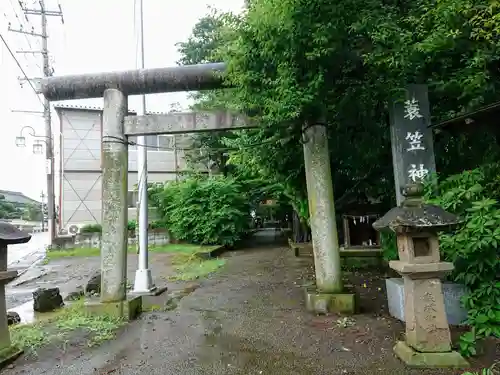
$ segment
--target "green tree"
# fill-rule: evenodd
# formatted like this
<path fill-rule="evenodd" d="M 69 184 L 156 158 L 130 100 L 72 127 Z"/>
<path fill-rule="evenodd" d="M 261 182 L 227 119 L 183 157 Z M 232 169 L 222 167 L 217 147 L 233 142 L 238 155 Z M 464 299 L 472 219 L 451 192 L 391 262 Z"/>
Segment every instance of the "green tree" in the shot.
<path fill-rule="evenodd" d="M 15 206 L 11 203 L 6 201 L 4 195 L 0 194 L 0 219 L 9 219 L 14 218 L 17 216 L 18 212 Z"/>
<path fill-rule="evenodd" d="M 239 19 L 230 13 L 221 12 L 215 9 L 210 9 L 209 13 L 198 21 L 193 28 L 192 34 L 187 41 L 177 43 L 177 47 L 181 57 L 177 64 L 186 65 L 207 63 L 219 61 L 217 54 L 224 41 L 224 30 L 235 26 Z M 198 134 L 193 137 L 192 151 L 186 152 L 186 158 L 191 165 L 195 166 L 200 164 L 208 168 L 217 169 L 225 173 L 227 157 L 226 147 L 223 141 L 223 137 L 232 137 L 232 132 L 209 132 Z M 230 92 L 223 90 L 198 92 L 192 95 L 196 100 L 194 110 L 231 109 Z"/>
<path fill-rule="evenodd" d="M 206 145 L 208 149 L 230 146 L 229 163 L 283 186 L 297 209 L 307 207 L 301 139 L 301 126 L 324 116 L 328 126 L 334 193 L 339 210 L 351 203 L 374 198 L 381 198 L 387 208 L 394 203 L 392 165 L 388 123 L 388 99 L 409 83 L 424 83 L 429 84 L 432 120 L 436 122 L 497 99 L 498 85 L 498 18 L 494 6 L 487 1 L 437 0 L 399 1 L 349 0 L 340 4 L 322 0 L 303 1 L 293 0 L 254 0 L 244 15 L 237 17 L 213 11 L 195 26 L 192 37 L 185 43 L 180 43 L 181 63 L 227 61 L 229 68 L 228 81 L 235 89 L 209 92 L 197 97 L 199 108 L 217 108 L 223 106 L 250 114 L 262 126 L 257 130 L 240 132 L 230 140 L 223 134 L 198 138 L 199 146 Z M 438 170 L 446 175 L 499 158 L 496 139 L 481 132 L 459 136 L 442 132 L 435 135 L 435 147 Z"/>
<path fill-rule="evenodd" d="M 40 205 L 34 204 L 29 204 L 25 209 L 26 216 L 27 220 L 34 221 L 40 221 L 43 219 L 42 210 L 41 211 Z"/>
<path fill-rule="evenodd" d="M 284 146 L 280 150 L 280 156 L 294 154 L 300 170 L 301 150 L 298 140 L 301 126 L 324 115 L 329 125 L 331 157 L 336 196 L 352 190 L 352 197 L 359 201 L 365 195 L 385 198 L 392 185 L 390 148 L 387 110 L 388 98 L 409 83 L 425 83 L 429 85 L 433 119 L 437 121 L 496 99 L 498 80 L 498 41 L 485 37 L 480 42 L 473 32 L 483 31 L 487 18 L 481 10 L 489 2 L 476 0 L 473 4 L 454 0 L 440 1 L 392 2 L 350 0 L 341 4 L 334 4 L 325 0 L 301 1 L 255 0 L 246 15 L 228 37 L 219 55 L 229 63 L 229 79 L 236 88 L 232 91 L 234 106 L 257 116 L 266 129 L 256 133 L 266 139 L 285 128 L 284 132 L 294 136 L 297 147 Z M 474 163 L 478 164 L 498 149 L 491 138 L 479 137 L 468 139 L 439 135 L 436 144 L 438 166 L 443 172 Z M 288 157 L 272 158 L 275 149 L 267 146 L 256 152 L 264 163 L 277 163 L 271 169 L 284 177 L 289 176 L 289 166 L 280 162 Z M 474 22 L 481 12 L 484 16 L 480 29 Z M 463 6 L 467 11 L 451 12 Z"/>

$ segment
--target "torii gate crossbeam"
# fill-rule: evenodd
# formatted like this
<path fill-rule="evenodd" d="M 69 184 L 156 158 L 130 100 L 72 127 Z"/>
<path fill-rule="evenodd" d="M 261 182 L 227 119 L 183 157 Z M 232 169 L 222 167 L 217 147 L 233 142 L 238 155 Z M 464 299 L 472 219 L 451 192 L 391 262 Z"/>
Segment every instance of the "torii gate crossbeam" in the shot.
<path fill-rule="evenodd" d="M 226 69 L 226 63 L 214 63 L 161 68 L 145 69 L 116 72 L 93 73 L 89 74 L 60 76 L 42 78 L 34 81 L 37 91 L 42 94 L 50 101 L 97 98 L 103 97 L 106 89 L 117 89 L 128 96 L 146 94 L 217 89 L 225 87 L 222 76 Z"/>

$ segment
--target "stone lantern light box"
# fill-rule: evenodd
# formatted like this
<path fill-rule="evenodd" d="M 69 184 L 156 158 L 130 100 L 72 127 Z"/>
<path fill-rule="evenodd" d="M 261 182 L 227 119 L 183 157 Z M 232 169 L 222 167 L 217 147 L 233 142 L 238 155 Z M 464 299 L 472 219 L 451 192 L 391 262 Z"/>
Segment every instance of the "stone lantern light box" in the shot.
<path fill-rule="evenodd" d="M 398 342 L 394 349 L 396 354 L 408 365 L 416 367 L 465 367 L 467 363 L 458 352 L 452 351 L 450 330 L 447 318 L 441 280 L 444 276 L 453 270 L 453 264 L 449 262 L 442 262 L 440 258 L 438 232 L 452 228 L 460 223 L 457 217 L 438 206 L 423 203 L 423 184 L 407 185 L 403 190 L 403 195 L 405 199 L 401 205 L 392 209 L 373 224 L 374 229 L 381 231 L 388 231 L 396 233 L 399 260 L 390 262 L 389 266 L 396 271 L 403 277 L 404 287 L 404 315 L 406 324 L 405 341 Z"/>
<path fill-rule="evenodd" d="M 27 243 L 31 240 L 31 235 L 24 231 L 20 230 L 13 225 L 7 222 L 0 222 L 0 363 L 12 360 L 19 356 L 23 352 L 18 348 L 12 347 L 10 338 L 10 334 L 8 326 L 5 295 L 5 285 L 17 277 L 17 271 L 7 271 L 7 263 L 8 245 Z"/>

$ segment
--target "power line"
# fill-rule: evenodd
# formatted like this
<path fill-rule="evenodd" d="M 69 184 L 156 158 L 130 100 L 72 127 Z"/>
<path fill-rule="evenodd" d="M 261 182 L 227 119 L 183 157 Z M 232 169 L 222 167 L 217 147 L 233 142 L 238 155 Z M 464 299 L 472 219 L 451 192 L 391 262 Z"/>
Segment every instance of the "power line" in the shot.
<path fill-rule="evenodd" d="M 19 24 L 20 29 L 23 30 L 23 27 L 24 21 L 21 21 L 21 19 L 15 6 L 13 0 L 10 0 L 10 3 L 15 16 Z M 30 40 L 26 34 L 27 33 L 22 33 L 27 42 L 29 46 L 30 50 L 34 50 Z M 31 26 L 32 34 L 34 31 L 34 27 L 30 22 L 26 14 L 24 16 L 28 27 Z M 21 0 L 18 0 L 19 5 L 22 10 L 24 8 L 23 4 Z M 38 62 L 35 62 L 35 65 L 40 69 L 42 69 Z M 27 57 L 24 53 L 24 57 L 27 62 L 30 63 L 29 59 Z M 11 23 L 8 19 L 6 20 L 9 21 L 9 27 L 8 25 L 9 30 L 13 30 L 11 28 Z M 4 15 L 7 19 L 6 15 L 5 14 Z M 39 44 L 37 43 L 37 44 L 39 48 Z"/>
<path fill-rule="evenodd" d="M 8 51 L 10 55 L 13 59 L 23 75 L 25 79 L 29 84 L 31 88 L 42 105 L 43 106 L 45 105 L 44 104 L 32 82 L 31 79 L 29 79 L 27 74 L 14 53 L 10 47 L 6 40 L 0 32 L 0 38 Z M 61 112 L 62 116 L 71 124 L 71 121 L 67 115 L 63 112 Z M 23 113 L 27 111 L 22 111 Z M 21 111 L 17 111 L 15 112 L 19 112 Z"/>
<path fill-rule="evenodd" d="M 36 89 L 26 73 L 24 69 L 17 58 L 4 37 L 0 32 L 0 38 L 2 41 L 7 50 L 16 63 L 21 72 L 28 83 L 36 95 L 41 104 L 45 107 L 45 105 L 42 100 L 38 94 Z"/>
<path fill-rule="evenodd" d="M 38 99 L 42 102 L 44 113 L 46 147 L 47 175 L 48 211 L 50 239 L 51 246 L 56 236 L 55 223 L 55 184 L 54 171 L 55 167 L 54 152 L 53 146 L 54 146 L 51 122 L 51 114 L 50 103 L 46 97 L 43 101 L 37 94 Z M 24 6 L 23 2 L 19 0 L 19 4 L 27 20 L 27 15 L 36 15 L 41 16 L 41 33 L 35 33 L 33 28 L 32 32 L 27 32 L 22 29 L 22 24 L 20 30 L 14 30 L 9 27 L 9 31 L 20 33 L 26 36 L 41 37 L 41 51 L 31 51 L 35 53 L 41 53 L 43 64 L 43 77 L 52 76 L 53 70 L 50 63 L 48 47 L 47 17 L 52 16 L 60 17 L 63 24 L 64 20 L 61 7 L 59 4 L 59 10 L 53 11 L 46 9 L 44 0 L 39 0 L 39 9 L 30 9 Z M 2 37 L 3 42 L 7 46 L 10 53 L 23 73 L 31 88 L 36 94 L 36 90 L 29 78 L 12 51 L 8 46 L 6 40 Z"/>

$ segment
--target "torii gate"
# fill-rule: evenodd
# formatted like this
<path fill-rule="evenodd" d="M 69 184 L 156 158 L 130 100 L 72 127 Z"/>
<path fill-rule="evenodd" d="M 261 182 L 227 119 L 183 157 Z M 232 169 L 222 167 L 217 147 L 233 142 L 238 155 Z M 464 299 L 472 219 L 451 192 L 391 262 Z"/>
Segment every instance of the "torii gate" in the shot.
<path fill-rule="evenodd" d="M 118 303 L 126 300 L 127 224 L 127 194 L 128 154 L 127 135 L 170 134 L 247 128 L 257 126 L 231 113 L 150 115 L 142 116 L 128 116 L 128 95 L 135 95 L 185 91 L 193 91 L 226 88 L 221 77 L 227 66 L 223 63 L 216 63 L 164 68 L 134 70 L 119 72 L 48 77 L 35 82 L 39 92 L 51 101 L 104 97 L 102 144 L 102 192 L 101 303 Z M 317 286 L 322 293 L 342 293 L 342 285 L 339 250 L 334 208 L 332 183 L 326 129 L 324 125 L 315 123 L 304 126 L 304 153 Z"/>

